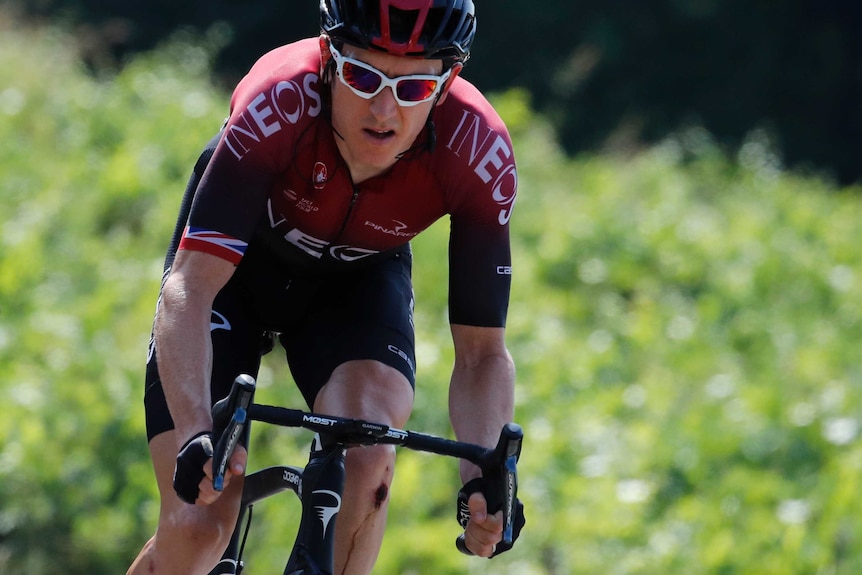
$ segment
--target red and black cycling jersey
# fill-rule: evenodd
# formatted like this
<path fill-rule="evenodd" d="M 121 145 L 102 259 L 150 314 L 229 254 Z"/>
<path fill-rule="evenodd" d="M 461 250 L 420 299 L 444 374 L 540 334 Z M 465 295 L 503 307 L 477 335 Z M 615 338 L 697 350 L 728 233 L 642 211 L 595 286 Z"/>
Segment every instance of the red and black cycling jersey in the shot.
<path fill-rule="evenodd" d="M 445 101 L 431 112 L 436 134 L 436 146 L 427 146 L 428 129 L 424 130 L 413 147 L 385 173 L 355 185 L 338 150 L 324 104 L 318 39 L 308 39 L 273 50 L 258 61 L 233 92 L 230 116 L 198 188 L 179 248 L 204 251 L 239 265 L 248 249 L 272 259 L 272 265 L 286 265 L 303 274 L 356 268 L 402 246 L 445 214 L 451 217 L 449 252 L 449 296 L 451 321 L 468 325 L 501 326 L 505 324 L 511 277 L 509 226 L 517 188 L 517 175 L 510 137 L 501 119 L 477 89 L 461 77 L 455 80 Z"/>

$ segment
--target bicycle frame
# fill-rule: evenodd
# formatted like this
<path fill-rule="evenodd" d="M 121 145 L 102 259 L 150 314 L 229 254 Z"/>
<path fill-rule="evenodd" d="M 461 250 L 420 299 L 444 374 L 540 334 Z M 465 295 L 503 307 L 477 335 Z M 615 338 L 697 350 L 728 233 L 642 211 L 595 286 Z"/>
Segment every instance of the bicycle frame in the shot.
<path fill-rule="evenodd" d="M 302 511 L 298 533 L 283 575 L 333 575 L 334 531 L 337 515 L 340 509 L 345 477 L 344 464 L 346 449 L 352 446 L 386 444 L 468 460 L 479 466 L 490 488 L 486 496 L 490 513 L 503 510 L 503 542 L 512 543 L 514 507 L 517 493 L 517 466 L 524 433 L 518 424 L 508 423 L 502 430 L 497 446 L 492 449 L 469 443 L 456 441 L 361 420 L 333 417 L 273 406 L 254 404 L 255 380 L 247 375 L 240 375 L 234 382 L 230 395 L 217 403 L 213 410 L 217 441 L 213 460 L 214 486 L 220 491 L 231 454 L 251 420 L 287 427 L 300 427 L 317 432 L 306 467 L 278 466 L 260 470 L 246 475 L 240 512 L 231 541 L 220 563 L 209 575 L 239 575 L 242 570 L 241 560 L 243 523 L 256 502 L 289 489 L 298 495 L 302 503 Z M 462 534 L 456 542 L 458 549 L 467 553 Z"/>

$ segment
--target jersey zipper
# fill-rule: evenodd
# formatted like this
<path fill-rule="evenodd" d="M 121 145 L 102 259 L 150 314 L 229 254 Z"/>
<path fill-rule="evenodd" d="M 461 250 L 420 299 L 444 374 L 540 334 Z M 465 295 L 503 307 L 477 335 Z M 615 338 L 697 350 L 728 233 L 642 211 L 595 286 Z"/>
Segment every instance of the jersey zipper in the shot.
<path fill-rule="evenodd" d="M 353 191 L 347 210 L 340 227 L 332 243 L 339 241 L 346 228 L 358 198 L 359 192 L 359 187 L 355 184 L 353 184 Z"/>

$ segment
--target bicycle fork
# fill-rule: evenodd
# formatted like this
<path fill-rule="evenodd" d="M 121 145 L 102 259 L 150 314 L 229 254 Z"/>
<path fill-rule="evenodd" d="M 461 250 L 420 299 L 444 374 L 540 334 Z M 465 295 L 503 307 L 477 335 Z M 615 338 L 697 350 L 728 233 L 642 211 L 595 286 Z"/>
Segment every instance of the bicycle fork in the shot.
<path fill-rule="evenodd" d="M 220 562 L 208 575 L 235 575 L 242 572 L 241 554 L 244 546 L 243 531 L 247 534 L 250 527 L 250 517 L 254 503 L 287 489 L 295 492 L 301 500 L 302 510 L 298 533 L 289 559 L 284 571 L 284 575 L 331 575 L 334 570 L 334 534 L 337 515 L 341 508 L 345 477 L 345 447 L 334 442 L 328 443 L 316 434 L 310 450 L 309 462 L 303 470 L 293 467 L 272 467 L 258 471 L 246 477 L 240 514 L 231 541 Z"/>
<path fill-rule="evenodd" d="M 303 473 L 301 490 L 302 512 L 298 534 L 289 559 L 284 571 L 284 575 L 331 575 L 334 571 L 335 525 L 337 516 L 341 508 L 345 477 L 345 457 L 346 451 L 343 445 L 329 441 L 319 435 L 315 435 L 308 464 Z"/>

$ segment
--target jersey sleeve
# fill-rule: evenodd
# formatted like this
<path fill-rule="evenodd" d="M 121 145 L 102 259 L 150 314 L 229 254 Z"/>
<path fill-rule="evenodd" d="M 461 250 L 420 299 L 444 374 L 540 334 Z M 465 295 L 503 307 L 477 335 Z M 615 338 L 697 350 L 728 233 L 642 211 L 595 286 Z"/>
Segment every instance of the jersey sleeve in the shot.
<path fill-rule="evenodd" d="M 451 222 L 449 253 L 449 318 L 451 323 L 487 327 L 505 327 L 510 291 L 512 270 L 508 227 L 478 226 L 474 222 L 464 221 L 459 217 L 453 216 Z"/>
<path fill-rule="evenodd" d="M 277 178 L 285 169 L 292 156 L 297 125 L 311 121 L 320 111 L 314 55 L 312 44 L 285 46 L 262 57 L 235 89 L 231 102 L 231 113 L 222 130 L 218 144 L 198 186 L 179 248 L 208 252 L 238 265 L 260 221 L 265 216 L 268 199 Z M 284 62 L 309 62 L 304 66 L 288 70 L 280 69 Z"/>
<path fill-rule="evenodd" d="M 454 99 L 454 121 L 443 124 L 440 140 L 456 169 L 449 170 L 452 174 L 448 186 L 455 191 L 451 194 L 449 257 L 449 314 L 451 323 L 488 327 L 505 327 L 511 286 L 512 268 L 509 225 L 517 192 L 517 172 L 511 140 L 502 120 L 478 92 L 471 89 L 467 98 Z"/>
<path fill-rule="evenodd" d="M 238 161 L 225 142 L 234 121 L 233 116 L 223 129 L 219 143 L 204 173 L 194 197 L 188 221 L 179 245 L 179 249 L 202 251 L 219 257 L 237 265 L 243 256 L 264 208 L 275 174 L 261 154 L 249 154 Z"/>

